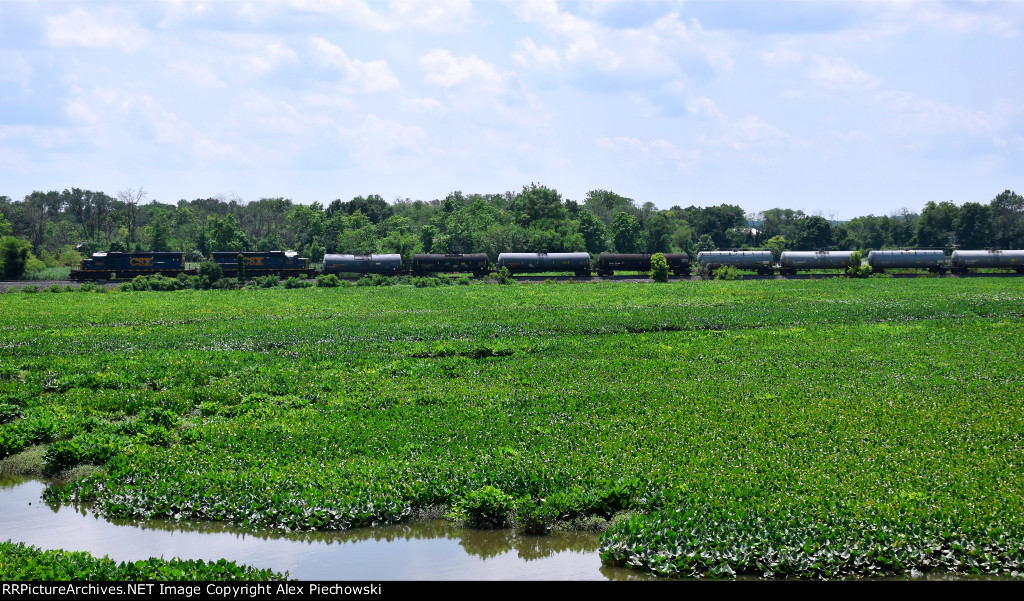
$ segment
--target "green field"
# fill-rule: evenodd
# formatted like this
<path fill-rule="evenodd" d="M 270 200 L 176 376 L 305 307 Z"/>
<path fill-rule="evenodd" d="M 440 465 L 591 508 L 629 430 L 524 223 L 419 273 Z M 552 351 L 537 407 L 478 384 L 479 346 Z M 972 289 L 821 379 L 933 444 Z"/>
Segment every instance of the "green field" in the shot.
<path fill-rule="evenodd" d="M 924 278 L 639 284 L 477 285 L 419 289 L 412 286 L 119 293 L 4 294 L 0 305 L 0 457 L 45 443 L 44 471 L 55 474 L 84 463 L 104 465 L 103 471 L 50 492 L 57 498 L 90 500 L 104 516 L 220 519 L 253 528 L 334 529 L 405 519 L 419 508 L 445 506 L 472 522 L 543 531 L 565 520 L 593 524 L 626 510 L 602 538 L 603 559 L 669 575 L 841 577 L 937 570 L 976 573 L 1024 572 L 1024 420 L 1020 341 L 1024 339 L 1024 282 L 1019 279 Z"/>

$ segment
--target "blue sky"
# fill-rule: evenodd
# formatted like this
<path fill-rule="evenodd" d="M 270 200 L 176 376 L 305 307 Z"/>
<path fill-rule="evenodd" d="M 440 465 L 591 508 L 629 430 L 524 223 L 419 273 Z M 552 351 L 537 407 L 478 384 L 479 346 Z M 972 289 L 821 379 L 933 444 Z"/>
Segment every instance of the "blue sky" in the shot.
<path fill-rule="evenodd" d="M 34 190 L 85 188 L 109 192 L 142 187 L 159 202 L 223 195 L 245 201 L 281 196 L 305 203 L 374 194 L 391 199 L 441 199 L 451 191 L 495 194 L 536 182 L 558 189 L 565 198 L 582 200 L 588 190 L 606 189 L 659 207 L 736 203 L 751 212 L 780 206 L 841 219 L 921 209 L 927 201 L 986 202 L 1005 189 L 1024 192 L 1024 2 L 840 2 L 386 2 L 295 0 L 291 2 L 0 2 L 0 194 L 19 199 Z"/>

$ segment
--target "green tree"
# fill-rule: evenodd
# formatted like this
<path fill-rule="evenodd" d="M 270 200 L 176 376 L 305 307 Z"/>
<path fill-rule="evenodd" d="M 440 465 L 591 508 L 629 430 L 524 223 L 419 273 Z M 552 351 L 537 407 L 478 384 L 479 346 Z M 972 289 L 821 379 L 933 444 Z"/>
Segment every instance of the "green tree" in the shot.
<path fill-rule="evenodd" d="M 432 225 L 426 224 L 421 227 L 419 237 L 424 253 L 431 253 L 437 232 L 436 228 Z"/>
<path fill-rule="evenodd" d="M 993 199 L 990 204 L 991 215 L 995 245 L 1005 249 L 1019 249 L 1024 248 L 1024 197 L 1010 190 L 1005 190 Z"/>
<path fill-rule="evenodd" d="M 696 252 L 711 251 L 717 250 L 717 247 L 714 242 L 710 234 L 702 234 L 698 240 L 695 250 Z"/>
<path fill-rule="evenodd" d="M 0 276 L 6 280 L 14 280 L 22 277 L 31 256 L 31 243 L 25 240 L 18 239 L 11 236 L 0 237 Z"/>
<path fill-rule="evenodd" d="M 832 246 L 832 229 L 829 221 L 819 216 L 811 216 L 798 220 L 795 225 L 798 235 L 797 248 L 807 250 L 823 249 Z"/>
<path fill-rule="evenodd" d="M 644 223 L 644 239 L 646 252 L 650 254 L 668 252 L 671 248 L 671 225 L 666 215 L 662 212 L 651 212 L 646 219 Z"/>
<path fill-rule="evenodd" d="M 961 207 L 955 226 L 957 244 L 960 248 L 969 249 L 981 249 L 994 245 L 994 240 L 990 207 L 979 203 L 968 202 Z"/>
<path fill-rule="evenodd" d="M 959 213 L 959 208 L 953 203 L 949 201 L 938 203 L 931 201 L 925 205 L 918 223 L 918 245 L 922 247 L 944 247 L 949 244 L 951 236 L 955 234 L 955 226 Z"/>
<path fill-rule="evenodd" d="M 579 232 L 583 237 L 586 250 L 593 255 L 607 250 L 607 230 L 604 223 L 595 216 L 593 212 L 585 208 L 580 208 L 577 213 L 579 224 Z"/>
<path fill-rule="evenodd" d="M 620 253 L 634 253 L 639 252 L 643 245 L 641 225 L 637 217 L 625 212 L 620 212 L 615 216 L 611 228 L 616 251 Z"/>
<path fill-rule="evenodd" d="M 787 247 L 787 242 L 785 238 L 777 235 L 769 239 L 765 242 L 764 247 L 772 251 L 774 261 L 779 261 L 781 254 Z"/>
<path fill-rule="evenodd" d="M 228 215 L 222 219 L 212 218 L 210 222 L 210 235 L 211 251 L 242 251 L 247 250 L 248 244 L 247 238 L 245 234 L 240 228 L 237 221 L 233 215 Z"/>

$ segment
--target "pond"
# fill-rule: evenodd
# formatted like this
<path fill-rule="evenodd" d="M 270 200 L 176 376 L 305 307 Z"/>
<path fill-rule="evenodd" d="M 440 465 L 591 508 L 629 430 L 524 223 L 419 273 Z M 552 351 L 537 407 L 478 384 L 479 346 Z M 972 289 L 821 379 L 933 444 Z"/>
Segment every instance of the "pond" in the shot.
<path fill-rule="evenodd" d="M 589 533 L 558 533 L 547 536 L 528 536 L 509 531 L 481 531 L 462 529 L 446 521 L 427 521 L 335 532 L 291 533 L 245 531 L 218 523 L 153 520 L 134 522 L 104 520 L 85 509 L 69 506 L 51 507 L 40 498 L 45 484 L 36 480 L 0 479 L 0 541 L 8 539 L 46 549 L 87 551 L 98 557 L 107 556 L 118 561 L 136 560 L 154 557 L 213 560 L 224 558 L 251 566 L 289 573 L 290 578 L 309 580 L 634 580 L 647 577 L 628 569 L 603 567 L 598 554 L 598 534 Z"/>

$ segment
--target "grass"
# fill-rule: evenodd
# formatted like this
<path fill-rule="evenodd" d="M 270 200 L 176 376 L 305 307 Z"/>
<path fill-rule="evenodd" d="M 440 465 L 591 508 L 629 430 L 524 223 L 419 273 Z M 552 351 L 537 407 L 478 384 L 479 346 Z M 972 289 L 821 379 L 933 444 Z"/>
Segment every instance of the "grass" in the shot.
<path fill-rule="evenodd" d="M 336 529 L 406 519 L 421 509 L 447 505 L 472 524 L 504 524 L 538 533 L 570 523 L 599 524 L 625 510 L 602 537 L 604 559 L 667 575 L 838 577 L 932 571 L 999 573 L 1023 569 L 1024 483 L 1021 469 L 1024 377 L 1018 371 L 1024 291 L 1020 279 L 920 279 L 757 281 L 638 285 L 375 287 L 156 292 L 95 295 L 4 295 L 0 300 L 0 400 L 9 418 L 0 428 L 0 455 L 45 443 L 42 468 L 51 474 L 91 462 L 105 471 L 50 490 L 52 498 L 92 500 L 104 516 L 216 519 L 255 528 Z"/>

